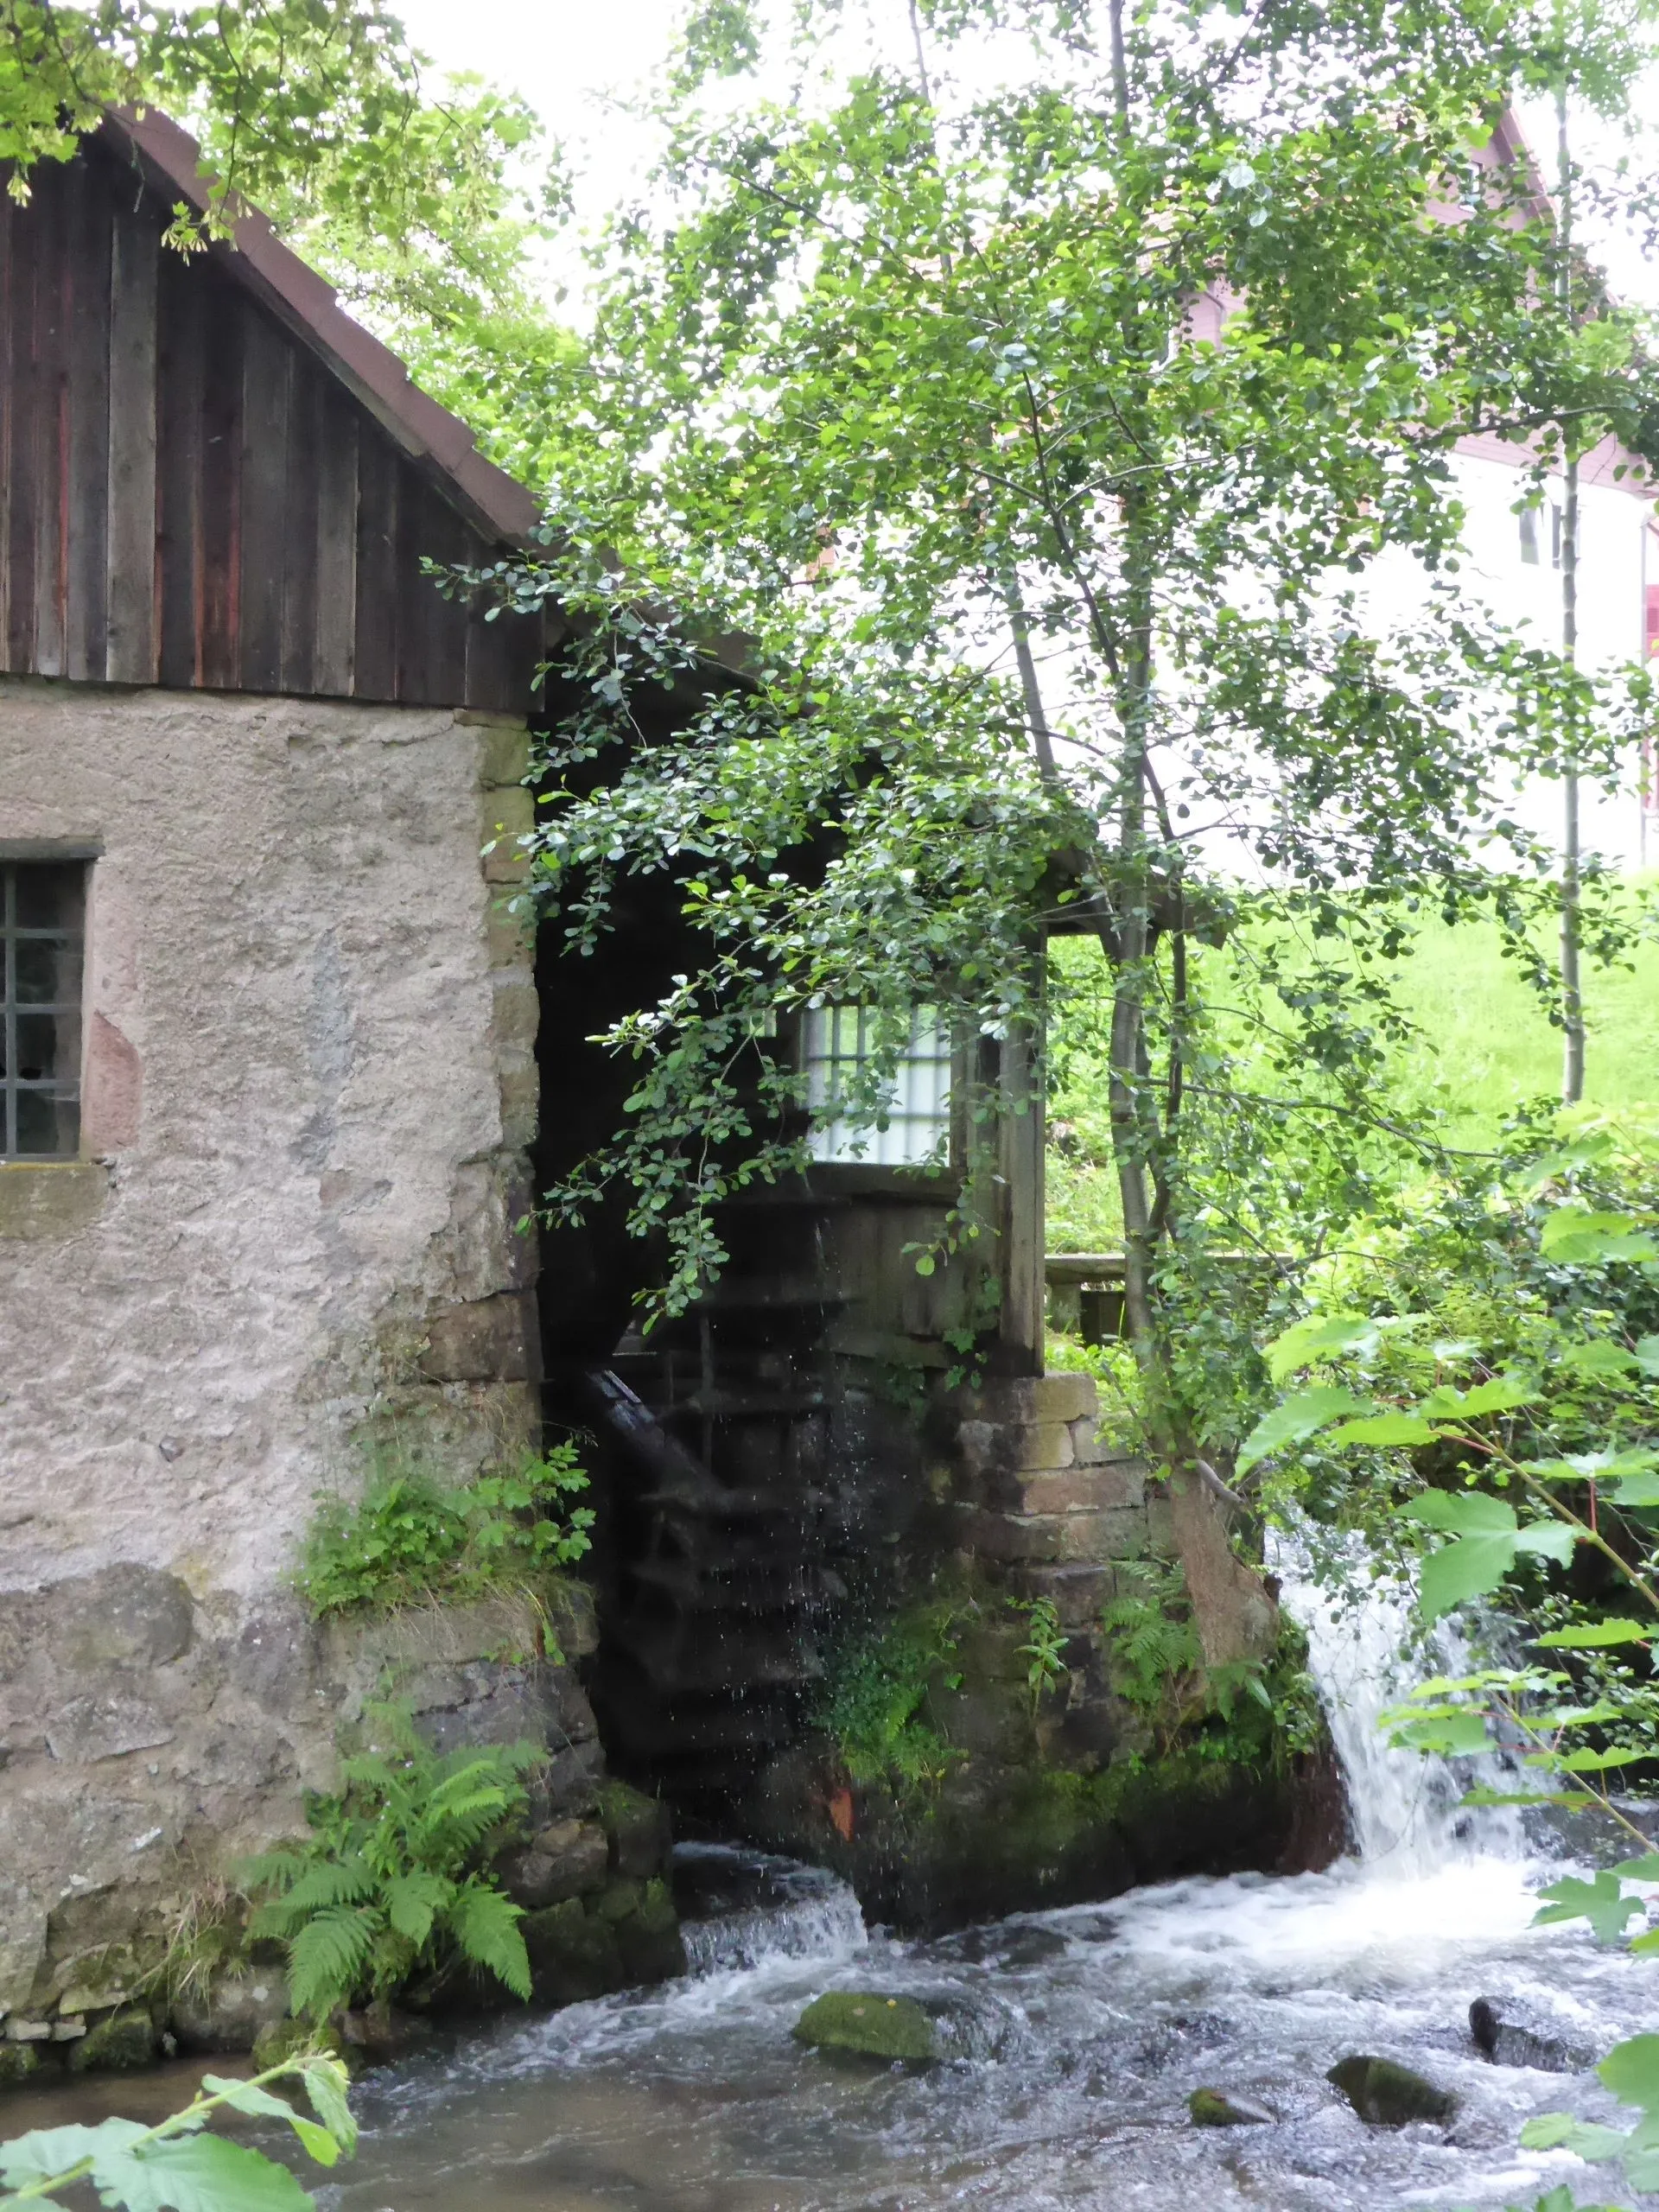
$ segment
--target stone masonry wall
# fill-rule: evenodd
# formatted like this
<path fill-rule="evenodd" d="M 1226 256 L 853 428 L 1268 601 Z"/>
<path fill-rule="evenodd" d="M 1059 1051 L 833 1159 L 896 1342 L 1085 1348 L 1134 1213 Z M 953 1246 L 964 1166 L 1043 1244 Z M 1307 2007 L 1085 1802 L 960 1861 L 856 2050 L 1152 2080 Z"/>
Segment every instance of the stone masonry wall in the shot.
<path fill-rule="evenodd" d="M 84 1901 L 163 1893 L 219 1839 L 243 1847 L 296 1825 L 301 1785 L 323 1778 L 341 1674 L 308 1640 L 284 1580 L 315 1491 L 361 1480 L 365 1433 L 437 1442 L 459 1474 L 535 1433 L 534 1249 L 518 1236 L 536 1113 L 536 995 L 528 947 L 502 901 L 519 866 L 509 840 L 481 861 L 481 846 L 529 823 L 523 729 L 453 712 L 0 679 L 0 855 L 92 848 L 86 978 L 84 1156 L 75 1164 L 0 1166 L 0 2012 L 36 1984 L 53 1916 L 110 1915 Z"/>
<path fill-rule="evenodd" d="M 1024 1598 L 1051 1599 L 1065 1628 L 1082 1629 L 1116 1592 L 1114 1562 L 1173 1552 L 1166 1502 L 1147 1495 L 1145 1465 L 1102 1429 L 1094 1378 L 1084 1374 L 1054 1373 L 1044 1376 L 995 1381 L 963 1400 L 951 1485 L 957 1549 L 996 1571 L 1012 1592 Z"/>

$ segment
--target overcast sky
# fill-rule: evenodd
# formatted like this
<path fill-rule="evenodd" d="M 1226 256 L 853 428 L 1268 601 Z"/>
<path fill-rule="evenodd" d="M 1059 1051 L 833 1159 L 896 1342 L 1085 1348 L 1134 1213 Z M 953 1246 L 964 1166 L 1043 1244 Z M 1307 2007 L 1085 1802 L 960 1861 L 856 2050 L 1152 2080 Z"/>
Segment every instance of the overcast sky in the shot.
<path fill-rule="evenodd" d="M 401 12 L 413 42 L 446 71 L 471 71 L 522 95 L 566 146 L 577 173 L 578 208 L 583 220 L 592 220 L 624 197 L 653 158 L 654 136 L 617 105 L 641 94 L 652 72 L 664 60 L 684 0 L 402 0 Z M 1615 288 L 1623 297 L 1659 307 L 1659 270 L 1621 238 L 1598 242 Z M 1553 125 L 1547 109 L 1526 113 L 1525 124 L 1547 175 L 1554 163 Z M 1611 158 L 1611 145 L 1586 130 L 1580 140 L 1585 157 Z M 895 31 L 905 23 L 905 0 L 873 0 L 877 16 L 890 9 Z M 1649 130 L 1641 157 L 1659 167 L 1659 131 Z M 1659 118 L 1658 73 L 1647 97 L 1637 109 Z"/>

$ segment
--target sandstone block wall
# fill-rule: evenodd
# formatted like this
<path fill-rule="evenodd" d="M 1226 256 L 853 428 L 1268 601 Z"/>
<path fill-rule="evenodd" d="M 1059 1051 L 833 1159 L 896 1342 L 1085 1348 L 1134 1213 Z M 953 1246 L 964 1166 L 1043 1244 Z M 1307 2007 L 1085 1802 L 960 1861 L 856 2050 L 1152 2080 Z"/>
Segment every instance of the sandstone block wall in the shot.
<path fill-rule="evenodd" d="M 534 1249 L 514 1228 L 531 1195 L 525 1149 L 535 1132 L 537 1001 L 529 947 L 505 904 L 520 866 L 511 838 L 530 821 L 523 730 L 451 711 L 0 679 L 0 856 L 90 849 L 82 1159 L 73 1165 L 0 1165 L 0 1596 L 11 1592 L 0 1655 L 0 2005 L 23 2001 L 38 1973 L 47 1923 L 88 1898 L 178 1886 L 161 1868 L 234 1829 L 239 1847 L 291 1827 L 332 1742 L 331 1673 L 311 1661 L 284 1582 L 315 1491 L 361 1481 L 365 1435 L 435 1443 L 459 1475 L 535 1432 Z M 131 1637 L 95 1618 L 118 1579 L 138 1574 L 150 1594 Z"/>

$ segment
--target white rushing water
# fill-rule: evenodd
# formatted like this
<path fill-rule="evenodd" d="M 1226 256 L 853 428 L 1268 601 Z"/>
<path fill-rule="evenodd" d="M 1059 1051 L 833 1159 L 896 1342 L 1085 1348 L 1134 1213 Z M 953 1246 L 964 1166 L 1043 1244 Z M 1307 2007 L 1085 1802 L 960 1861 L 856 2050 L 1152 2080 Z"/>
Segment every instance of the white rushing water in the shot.
<path fill-rule="evenodd" d="M 1390 1747 L 1381 1715 L 1431 1675 L 1458 1677 L 1473 1672 L 1482 1663 L 1455 1618 L 1437 1623 L 1425 1650 L 1414 1647 L 1411 1592 L 1389 1580 L 1367 1576 L 1362 1554 L 1350 1553 L 1348 1587 L 1331 1593 L 1313 1575 L 1305 1549 L 1292 1539 L 1280 1539 L 1273 1562 L 1281 1580 L 1282 1603 L 1308 1636 L 1309 1661 L 1347 1787 L 1356 1857 L 1376 1875 L 1421 1878 L 1476 1857 L 1519 1860 L 1527 1852 L 1519 1815 L 1499 1808 L 1464 1808 L 1459 1802 L 1473 1783 L 1512 1791 L 1517 1785 L 1513 1764 L 1500 1751 L 1459 1762 L 1456 1771 L 1444 1760 Z"/>
<path fill-rule="evenodd" d="M 1402 1655 L 1408 1620 L 1401 1592 L 1377 1586 L 1356 1606 L 1331 1605 L 1283 1560 L 1287 1600 L 1302 1620 L 1352 1795 L 1357 1853 L 1324 1874 L 1185 1881 L 911 1943 L 866 1929 L 850 1891 L 822 1871 L 715 1846 L 682 1850 L 690 1979 L 560 2012 L 363 2086 L 365 2140 L 356 2171 L 322 2201 L 349 2212 L 1366 2212 L 1525 2205 L 1563 2181 L 1586 2202 L 1635 2202 L 1565 2152 L 1520 2152 L 1522 2123 L 1543 2109 L 1616 2116 L 1594 2077 L 1494 2067 L 1472 2047 L 1465 2019 L 1477 1994 L 1522 2010 L 1589 2053 L 1659 2022 L 1659 1976 L 1576 1927 L 1534 1929 L 1535 1888 L 1563 1868 L 1533 1859 L 1514 1815 L 1459 1809 L 1470 1776 L 1385 1748 L 1375 1719 L 1425 1672 L 1461 1669 L 1470 1656 L 1452 1637 L 1415 1659 Z M 912 1995 L 932 2013 L 948 2063 L 924 2073 L 838 2067 L 795 2044 L 789 2031 L 804 2003 L 830 1986 Z M 1325 2077 L 1334 2060 L 1357 2050 L 1393 2056 L 1427 2074 L 1459 2100 L 1452 2125 L 1368 2130 Z M 1273 2124 L 1220 2131 L 1192 2126 L 1185 2098 L 1200 2085 L 1253 2098 Z"/>

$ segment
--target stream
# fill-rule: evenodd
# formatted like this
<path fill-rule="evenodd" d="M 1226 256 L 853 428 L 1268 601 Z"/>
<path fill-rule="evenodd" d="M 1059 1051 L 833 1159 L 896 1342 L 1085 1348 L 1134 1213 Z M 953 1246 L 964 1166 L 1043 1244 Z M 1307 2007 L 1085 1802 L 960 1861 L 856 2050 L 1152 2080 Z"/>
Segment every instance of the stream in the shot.
<path fill-rule="evenodd" d="M 1489 2064 L 1469 2040 L 1466 2010 L 1477 1995 L 1525 2008 L 1552 2033 L 1597 2056 L 1621 2036 L 1659 2026 L 1659 1976 L 1576 1927 L 1532 1929 L 1533 1890 L 1565 1866 L 1532 1853 L 1514 1814 L 1459 1812 L 1467 1777 L 1383 1747 L 1374 1718 L 1410 1678 L 1396 1657 L 1404 1611 L 1383 1592 L 1344 1619 L 1306 1590 L 1295 1595 L 1351 1790 L 1359 1852 L 1322 1875 L 1192 1880 L 1143 1889 L 1099 1905 L 1020 1916 L 939 1939 L 904 1942 L 864 1925 L 851 1891 L 821 1871 L 721 1847 L 682 1847 L 676 1874 L 686 1894 L 689 1979 L 496 2029 L 445 2056 L 370 2076 L 355 2094 L 365 2135 L 349 2179 L 318 2191 L 330 2212 L 410 2212 L 440 2204 L 479 2212 L 922 2212 L 947 2205 L 1015 2212 L 1097 2207 L 1103 2212 L 1380 2212 L 1381 2208 L 1522 2205 L 1565 2180 L 1588 2202 L 1620 2191 L 1567 2152 L 1520 2152 L 1520 2126 L 1539 2110 L 1618 2116 L 1594 2078 Z M 925 2073 L 836 2063 L 796 2045 L 789 2031 L 808 1999 L 832 1986 L 912 1995 L 934 2014 L 949 2058 Z M 1359 2050 L 1413 2064 L 1460 2100 L 1452 2125 L 1368 2129 L 1324 2077 L 1335 2060 Z M 1192 2126 L 1185 2100 L 1201 2084 L 1251 2098 L 1274 2114 L 1273 2124 L 1217 2130 Z"/>

